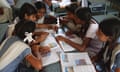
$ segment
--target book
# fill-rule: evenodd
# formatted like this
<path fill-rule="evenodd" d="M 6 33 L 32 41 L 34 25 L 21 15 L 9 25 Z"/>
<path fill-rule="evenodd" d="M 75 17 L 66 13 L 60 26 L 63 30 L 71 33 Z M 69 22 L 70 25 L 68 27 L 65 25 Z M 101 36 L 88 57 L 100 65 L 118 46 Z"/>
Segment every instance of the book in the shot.
<path fill-rule="evenodd" d="M 46 39 L 42 42 L 41 41 L 40 46 L 46 46 L 50 47 L 52 51 L 60 52 L 62 50 L 59 46 L 56 40 L 52 34 L 53 33 L 49 33 L 49 34 Z"/>
<path fill-rule="evenodd" d="M 47 55 L 42 56 L 42 60 L 43 66 L 47 66 L 51 64 L 53 64 L 59 61 L 60 60 L 58 54 L 55 52 L 51 52 L 49 53 L 45 54 Z"/>
<path fill-rule="evenodd" d="M 60 44 L 64 52 L 66 52 L 75 51 L 76 49 L 65 42 L 61 41 L 60 40 Z"/>
<path fill-rule="evenodd" d="M 53 64 L 59 61 L 60 61 L 58 54 L 58 53 L 62 51 L 62 50 L 59 46 L 56 40 L 52 34 L 52 33 L 49 32 L 49 34 L 45 40 L 46 41 L 41 42 L 40 45 L 42 46 L 46 46 L 50 47 L 50 49 L 51 51 L 43 56 L 42 55 L 42 60 L 43 66 L 47 66 L 51 64 Z"/>
<path fill-rule="evenodd" d="M 62 72 L 96 72 L 94 66 L 91 61 L 89 57 L 87 52 L 82 52 L 84 53 L 60 53 L 60 60 L 61 64 Z"/>
<path fill-rule="evenodd" d="M 65 42 L 61 41 L 60 40 L 60 44 L 64 52 L 66 52 L 75 51 L 76 49 L 70 45 Z M 71 36 L 66 36 L 66 38 L 67 38 L 74 42 L 78 44 L 82 44 L 82 39 L 81 38 L 76 36 L 77 35 L 69 35 Z"/>

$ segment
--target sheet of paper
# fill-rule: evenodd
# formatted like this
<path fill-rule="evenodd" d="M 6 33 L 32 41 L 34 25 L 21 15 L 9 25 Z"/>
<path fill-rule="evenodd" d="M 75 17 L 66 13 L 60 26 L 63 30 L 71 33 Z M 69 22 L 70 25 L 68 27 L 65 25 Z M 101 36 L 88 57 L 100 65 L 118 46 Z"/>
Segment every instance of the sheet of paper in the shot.
<path fill-rule="evenodd" d="M 64 52 L 75 51 L 76 49 L 68 44 L 62 41 L 60 41 L 60 44 Z"/>
<path fill-rule="evenodd" d="M 45 66 L 55 63 L 59 61 L 59 55 L 58 57 L 57 53 L 53 52 L 49 52 L 51 53 L 44 55 L 46 56 L 42 56 L 43 67 L 44 66 Z"/>
<path fill-rule="evenodd" d="M 61 53 L 60 56 L 60 60 L 61 64 L 62 72 L 95 72 L 95 69 L 89 57 L 87 52 L 82 52 L 84 53 Z M 88 69 L 88 70 L 85 69 L 89 68 Z"/>
<path fill-rule="evenodd" d="M 81 66 L 74 66 L 73 69 L 74 72 L 96 72 L 96 71 L 93 65 L 83 65 Z"/>
<path fill-rule="evenodd" d="M 50 47 L 53 52 L 53 50 L 57 52 L 58 52 L 62 50 L 59 46 L 53 35 L 50 33 L 45 40 L 46 41 L 41 42 L 40 45 L 41 46 L 46 46 Z"/>
<path fill-rule="evenodd" d="M 65 42 L 61 41 L 60 42 L 60 43 L 64 52 L 66 52 L 75 51 L 76 49 L 70 45 Z M 65 36 L 65 37 L 78 44 L 82 44 L 82 39 L 78 37 L 75 35 L 71 35 L 69 36 Z"/>

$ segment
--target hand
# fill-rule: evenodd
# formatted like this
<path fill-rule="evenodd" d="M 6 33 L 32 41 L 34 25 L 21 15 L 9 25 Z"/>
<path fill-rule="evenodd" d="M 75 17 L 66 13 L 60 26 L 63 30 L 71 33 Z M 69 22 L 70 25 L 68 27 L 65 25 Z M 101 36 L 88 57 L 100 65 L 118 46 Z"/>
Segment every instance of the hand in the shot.
<path fill-rule="evenodd" d="M 52 29 L 56 32 L 58 30 L 58 26 L 56 25 L 52 25 L 48 28 L 51 29 Z"/>
<path fill-rule="evenodd" d="M 98 57 L 97 56 L 93 56 L 91 59 L 92 62 L 94 63 L 96 61 Z"/>
<path fill-rule="evenodd" d="M 50 48 L 47 46 L 43 46 L 45 47 L 40 47 L 39 50 L 42 55 L 46 54 L 50 52 Z"/>
<path fill-rule="evenodd" d="M 66 39 L 66 38 L 62 36 L 58 36 L 55 38 L 59 41 L 65 41 Z"/>
<path fill-rule="evenodd" d="M 53 25 L 53 29 L 56 33 L 58 30 L 58 26 L 56 24 L 54 27 Z"/>
<path fill-rule="evenodd" d="M 69 18 L 65 17 L 60 17 L 60 23 L 62 24 L 66 24 L 70 21 Z"/>
<path fill-rule="evenodd" d="M 40 36 L 35 39 L 37 42 L 38 43 L 39 43 L 45 40 L 49 34 L 48 32 L 42 32 Z"/>
<path fill-rule="evenodd" d="M 41 32 L 41 34 L 39 35 L 44 36 L 48 36 L 50 34 L 47 32 Z"/>
<path fill-rule="evenodd" d="M 67 36 L 74 34 L 70 31 L 68 31 L 65 33 L 66 35 Z"/>

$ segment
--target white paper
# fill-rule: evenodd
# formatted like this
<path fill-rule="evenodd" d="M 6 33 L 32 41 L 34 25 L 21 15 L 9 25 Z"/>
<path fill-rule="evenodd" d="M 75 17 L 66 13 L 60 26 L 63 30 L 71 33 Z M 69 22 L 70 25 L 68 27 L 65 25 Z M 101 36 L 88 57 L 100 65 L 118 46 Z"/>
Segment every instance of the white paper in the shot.
<path fill-rule="evenodd" d="M 74 72 L 96 72 L 96 71 L 93 65 L 92 64 L 90 65 L 86 65 L 78 66 L 74 66 L 73 69 Z"/>
<path fill-rule="evenodd" d="M 42 42 L 39 44 L 42 46 L 50 46 L 48 47 L 53 48 L 57 46 L 57 44 L 54 38 L 51 34 L 49 34 L 46 39 Z"/>
<path fill-rule="evenodd" d="M 49 49 L 52 51 L 44 56 L 42 56 L 43 67 L 44 66 L 45 66 L 58 62 L 60 60 L 58 54 L 58 52 L 61 52 L 62 50 L 59 46 L 57 42 L 52 34 L 53 33 L 49 33 L 48 37 L 45 39 L 46 40 L 39 45 L 44 46 L 48 46 L 52 49 Z"/>
<path fill-rule="evenodd" d="M 96 72 L 94 67 L 89 57 L 87 52 L 82 52 L 84 53 L 61 53 L 60 56 L 60 60 L 61 64 L 62 72 Z"/>
<path fill-rule="evenodd" d="M 64 52 L 75 51 L 76 49 L 70 45 L 62 41 L 60 41 L 60 45 L 61 45 Z M 78 44 L 82 44 L 82 39 L 80 38 L 75 35 L 70 35 L 72 36 L 66 36 L 66 38 L 67 38 L 74 42 Z"/>
<path fill-rule="evenodd" d="M 57 53 L 53 52 L 49 52 L 51 53 L 47 55 L 43 57 L 42 56 L 42 60 L 43 66 L 45 66 L 55 63 L 59 61 L 59 55 L 58 57 Z"/>
<path fill-rule="evenodd" d="M 68 44 L 62 41 L 60 41 L 60 44 L 64 52 L 75 51 L 76 49 Z"/>

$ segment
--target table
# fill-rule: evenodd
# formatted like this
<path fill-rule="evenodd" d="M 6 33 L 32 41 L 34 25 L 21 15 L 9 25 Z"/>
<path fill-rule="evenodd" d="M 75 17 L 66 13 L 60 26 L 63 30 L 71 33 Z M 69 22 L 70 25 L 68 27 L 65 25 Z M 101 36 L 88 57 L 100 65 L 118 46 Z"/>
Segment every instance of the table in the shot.
<path fill-rule="evenodd" d="M 62 72 L 61 69 L 60 62 L 58 62 L 47 66 L 43 68 L 43 72 Z"/>

